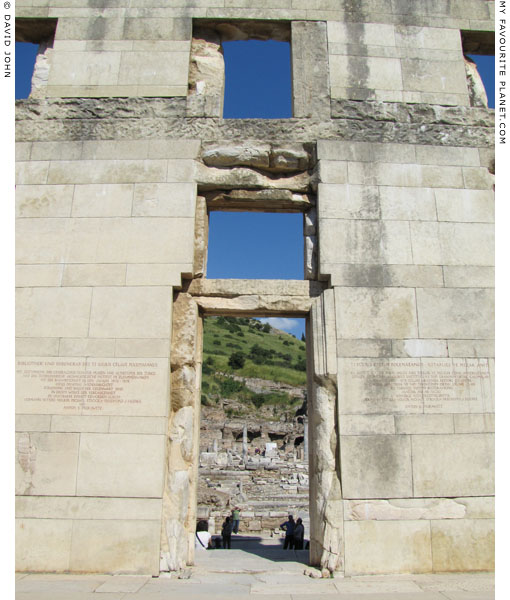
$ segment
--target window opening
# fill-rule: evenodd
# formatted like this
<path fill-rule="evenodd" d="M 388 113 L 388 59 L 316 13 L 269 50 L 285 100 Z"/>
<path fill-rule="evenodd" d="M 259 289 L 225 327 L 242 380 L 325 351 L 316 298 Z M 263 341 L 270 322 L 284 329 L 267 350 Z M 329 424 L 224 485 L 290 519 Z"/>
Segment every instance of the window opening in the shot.
<path fill-rule="evenodd" d="M 240 521 L 231 537 L 231 547 L 259 554 L 263 549 L 265 558 L 280 560 L 285 534 L 278 529 L 289 514 L 302 519 L 305 529 L 301 560 L 306 563 L 308 559 L 306 544 L 310 535 L 308 479 L 308 449 L 306 375 L 306 343 L 304 339 L 305 318 L 265 317 L 204 317 L 199 477 L 197 519 L 208 521 L 209 532 L 222 544 L 222 524 L 235 508 L 240 510 Z"/>
<path fill-rule="evenodd" d="M 297 213 L 231 212 L 212 211 L 209 216 L 209 233 L 207 267 L 207 278 L 246 279 L 304 279 L 304 260 L 303 215 Z"/>
<path fill-rule="evenodd" d="M 17 18 L 15 30 L 16 36 L 15 57 L 16 63 L 15 86 L 15 95 L 16 99 L 32 97 L 41 97 L 45 95 L 45 90 L 48 80 L 50 62 L 57 22 L 57 19 Z"/>
<path fill-rule="evenodd" d="M 495 41 L 494 32 L 466 31 L 462 31 L 462 43 L 465 60 L 466 72 L 471 106 L 485 106 L 491 108 L 495 108 Z"/>
<path fill-rule="evenodd" d="M 467 58 L 471 60 L 475 63 L 478 73 L 482 81 L 487 97 L 488 108 L 495 108 L 495 55 L 483 55 L 467 54 Z"/>
<path fill-rule="evenodd" d="M 291 33 L 290 21 L 222 21 L 206 19 L 194 19 L 193 24 L 187 105 L 187 115 L 195 117 L 240 118 L 287 118 L 292 116 L 291 53 L 290 47 Z"/>
<path fill-rule="evenodd" d="M 289 42 L 269 40 L 265 41 L 257 40 L 223 42 L 222 44 L 225 64 L 225 75 L 224 118 L 262 118 L 267 119 L 288 118 L 292 116 L 290 45 Z"/>
<path fill-rule="evenodd" d="M 15 98 L 18 99 L 28 98 L 30 94 L 32 85 L 32 77 L 39 48 L 39 45 L 28 42 L 16 42 L 15 47 L 16 70 L 15 73 Z"/>

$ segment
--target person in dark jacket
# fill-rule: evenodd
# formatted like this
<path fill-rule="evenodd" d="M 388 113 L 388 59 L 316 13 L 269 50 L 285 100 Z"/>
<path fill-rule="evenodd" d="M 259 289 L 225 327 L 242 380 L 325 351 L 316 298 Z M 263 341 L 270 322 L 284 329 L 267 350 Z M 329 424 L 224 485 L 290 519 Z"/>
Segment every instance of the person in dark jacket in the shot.
<path fill-rule="evenodd" d="M 294 549 L 299 550 L 303 550 L 304 536 L 304 526 L 302 523 L 302 519 L 298 518 L 296 522 L 296 526 L 295 526 L 293 535 L 294 539 Z"/>
<path fill-rule="evenodd" d="M 294 543 L 294 534 L 295 522 L 292 515 L 289 515 L 288 521 L 285 522 L 280 525 L 280 529 L 284 530 L 285 532 L 284 549 L 293 549 Z"/>
<path fill-rule="evenodd" d="M 221 533 L 223 542 L 223 549 L 231 549 L 231 538 L 233 527 L 233 523 L 230 517 L 231 516 L 227 516 L 223 524 Z"/>

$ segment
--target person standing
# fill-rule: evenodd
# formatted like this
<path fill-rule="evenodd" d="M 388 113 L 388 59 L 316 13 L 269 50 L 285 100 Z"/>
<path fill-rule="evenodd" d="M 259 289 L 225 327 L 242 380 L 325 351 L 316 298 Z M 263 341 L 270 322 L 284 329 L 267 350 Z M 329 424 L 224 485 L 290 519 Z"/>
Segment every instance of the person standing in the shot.
<path fill-rule="evenodd" d="M 232 512 L 233 532 L 235 534 L 237 534 L 239 529 L 240 519 L 240 511 L 239 507 L 235 507 L 235 508 Z"/>
<path fill-rule="evenodd" d="M 221 533 L 223 542 L 223 549 L 231 549 L 231 536 L 233 528 L 233 523 L 230 517 L 231 516 L 227 516 L 223 524 Z"/>
<path fill-rule="evenodd" d="M 197 525 L 196 532 L 195 549 L 202 550 L 206 550 L 212 548 L 211 535 L 208 531 L 208 525 L 207 521 L 201 520 Z"/>
<path fill-rule="evenodd" d="M 296 522 L 296 526 L 295 526 L 293 535 L 294 539 L 294 550 L 302 550 L 304 541 L 304 526 L 301 518 L 298 518 Z"/>
<path fill-rule="evenodd" d="M 284 530 L 285 532 L 284 549 L 293 549 L 294 543 L 294 531 L 296 523 L 295 522 L 292 515 L 289 515 L 288 520 L 280 525 L 280 529 Z"/>

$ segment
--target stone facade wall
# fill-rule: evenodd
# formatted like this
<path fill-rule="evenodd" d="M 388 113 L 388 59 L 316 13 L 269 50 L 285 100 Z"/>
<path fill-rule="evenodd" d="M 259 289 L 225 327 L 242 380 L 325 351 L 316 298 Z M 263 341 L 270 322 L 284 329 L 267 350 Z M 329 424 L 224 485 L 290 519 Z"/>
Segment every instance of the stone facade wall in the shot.
<path fill-rule="evenodd" d="M 40 31 L 42 70 L 35 71 L 33 98 L 17 102 L 17 569 L 31 571 L 158 573 L 192 564 L 199 446 L 201 314 L 308 316 L 311 562 L 346 574 L 489 569 L 493 567 L 493 189 L 492 112 L 478 103 L 465 70 L 461 41 L 468 33 L 492 32 L 494 3 L 483 0 L 412 2 L 401 0 L 250 0 L 175 0 L 37 2 L 16 2 L 22 38 L 34 41 Z M 294 118 L 286 120 L 222 120 L 216 102 L 191 102 L 190 64 L 195 21 L 248 21 L 248 34 L 279 20 L 291 22 Z M 221 206 L 304 212 L 309 282 L 205 280 L 206 209 Z M 207 165 L 211 144 L 231 150 L 234 163 Z M 264 144 L 268 162 L 258 166 Z"/>

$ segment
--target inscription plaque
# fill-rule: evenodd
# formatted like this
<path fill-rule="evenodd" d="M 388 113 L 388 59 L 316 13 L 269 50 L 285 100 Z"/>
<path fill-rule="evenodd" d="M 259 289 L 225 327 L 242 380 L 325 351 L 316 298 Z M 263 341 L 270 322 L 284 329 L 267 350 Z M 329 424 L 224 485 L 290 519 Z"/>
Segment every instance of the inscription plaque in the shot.
<path fill-rule="evenodd" d="M 361 414 L 392 413 L 410 414 L 423 413 L 476 413 L 493 412 L 493 407 L 488 359 L 403 358 L 401 359 L 341 359 L 339 373 L 339 392 L 340 412 L 346 414 Z"/>
<path fill-rule="evenodd" d="M 16 363 L 17 412 L 21 414 L 112 415 L 147 416 L 165 416 L 168 394 L 168 361 L 164 359 L 114 359 L 34 358 L 19 358 Z"/>

